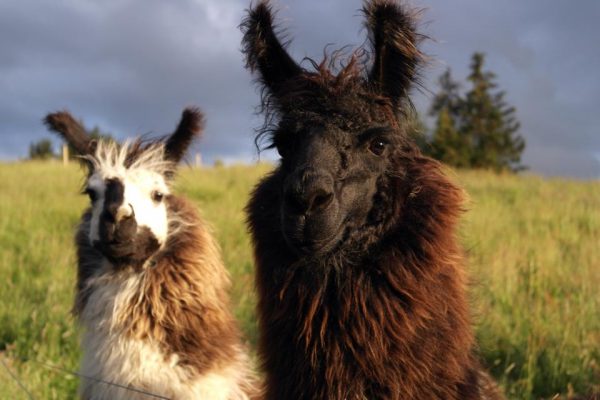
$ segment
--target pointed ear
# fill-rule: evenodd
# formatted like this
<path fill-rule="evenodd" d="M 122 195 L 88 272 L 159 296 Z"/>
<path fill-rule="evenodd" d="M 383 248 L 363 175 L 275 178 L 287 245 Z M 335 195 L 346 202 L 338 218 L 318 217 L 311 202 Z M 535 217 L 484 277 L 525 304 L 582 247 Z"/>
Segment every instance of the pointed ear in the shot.
<path fill-rule="evenodd" d="M 272 94 L 277 95 L 279 89 L 284 82 L 302 73 L 302 68 L 292 59 L 276 36 L 273 26 L 273 16 L 272 9 L 267 0 L 261 0 L 255 7 L 251 8 L 240 26 L 243 32 L 242 51 L 246 57 L 247 67 L 253 72 L 258 70 L 262 84 L 270 90 Z"/>
<path fill-rule="evenodd" d="M 414 11 L 410 9 L 405 5 L 396 0 L 368 0 L 362 8 L 366 18 L 365 24 L 369 33 L 369 39 L 374 55 L 373 65 L 369 75 L 369 82 L 383 94 L 392 100 L 393 104 L 397 105 L 407 94 L 417 74 L 417 69 L 423 59 L 423 55 L 417 48 L 418 42 L 422 36 L 416 32 Z"/>
<path fill-rule="evenodd" d="M 165 145 L 165 159 L 177 163 L 182 159 L 188 149 L 194 138 L 200 136 L 204 125 L 204 118 L 202 112 L 197 108 L 188 108 L 183 111 L 181 119 L 174 133 L 167 138 Z"/>
<path fill-rule="evenodd" d="M 58 112 L 49 114 L 44 118 L 44 122 L 48 129 L 56 133 L 66 141 L 76 151 L 78 155 L 86 155 L 91 154 L 94 150 L 95 141 L 91 139 L 83 126 L 67 111 Z"/>

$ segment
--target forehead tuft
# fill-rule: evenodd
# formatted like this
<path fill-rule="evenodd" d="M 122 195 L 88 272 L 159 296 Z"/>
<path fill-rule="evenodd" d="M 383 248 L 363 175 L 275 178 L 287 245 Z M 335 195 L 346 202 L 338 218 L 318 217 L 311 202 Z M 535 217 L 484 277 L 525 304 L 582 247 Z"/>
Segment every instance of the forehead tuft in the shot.
<path fill-rule="evenodd" d="M 143 172 L 156 174 L 164 176 L 172 171 L 174 167 L 173 163 L 164 158 L 165 151 L 164 144 L 159 142 L 144 144 L 139 140 L 133 141 L 125 141 L 122 145 L 111 141 L 99 141 L 93 155 L 89 155 L 84 157 L 92 166 L 92 174 L 99 174 L 104 177 L 119 176 L 123 176 L 127 174 Z"/>
<path fill-rule="evenodd" d="M 325 122 L 342 128 L 351 130 L 360 126 L 364 127 L 374 123 L 396 123 L 398 109 L 385 97 L 372 88 L 365 79 L 365 75 L 357 65 L 351 64 L 336 75 L 320 65 L 316 72 L 306 73 L 286 83 L 285 95 L 278 99 L 278 107 L 274 110 L 266 110 L 277 113 L 284 125 L 290 121 L 298 122 L 303 121 L 308 125 L 321 125 Z"/>

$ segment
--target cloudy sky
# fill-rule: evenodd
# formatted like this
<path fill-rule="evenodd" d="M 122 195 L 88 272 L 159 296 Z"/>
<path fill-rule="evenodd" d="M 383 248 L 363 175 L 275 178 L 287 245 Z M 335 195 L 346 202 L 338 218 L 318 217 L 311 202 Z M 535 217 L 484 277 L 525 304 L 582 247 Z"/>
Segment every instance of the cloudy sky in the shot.
<path fill-rule="evenodd" d="M 250 0 L 0 0 L 0 159 L 10 160 L 25 156 L 30 142 L 49 136 L 39 121 L 47 112 L 67 108 L 91 127 L 96 125 L 118 137 L 147 133 L 164 134 L 173 128 L 183 107 L 194 104 L 202 107 L 209 119 L 205 136 L 197 147 L 207 160 L 255 160 L 257 156 L 253 143 L 253 129 L 261 123 L 261 118 L 254 115 L 258 94 L 239 51 L 241 35 L 238 26 Z M 499 87 L 507 91 L 507 100 L 517 108 L 527 146 L 523 161 L 536 173 L 584 178 L 600 178 L 600 53 L 598 49 L 600 1 L 518 0 L 413 0 L 411 4 L 424 9 L 421 30 L 434 39 L 425 44 L 424 49 L 434 60 L 425 71 L 425 86 L 433 93 L 437 77 L 448 66 L 460 81 L 467 75 L 469 59 L 474 50 L 487 53 L 487 67 L 497 73 Z M 298 59 L 307 56 L 319 59 L 327 43 L 337 47 L 363 44 L 365 35 L 360 14 L 361 0 L 276 0 L 279 20 L 293 39 L 289 50 Z M 415 101 L 420 110 L 426 110 L 431 94 L 416 94 Z"/>

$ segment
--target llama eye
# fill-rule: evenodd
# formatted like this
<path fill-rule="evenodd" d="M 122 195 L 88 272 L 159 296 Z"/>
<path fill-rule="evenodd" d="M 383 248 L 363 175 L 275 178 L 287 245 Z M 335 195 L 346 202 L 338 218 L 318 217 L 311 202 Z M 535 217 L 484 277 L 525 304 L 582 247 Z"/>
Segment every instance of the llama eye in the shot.
<path fill-rule="evenodd" d="M 375 155 L 379 156 L 382 155 L 384 151 L 387 144 L 387 142 L 381 138 L 377 138 L 377 139 L 372 140 L 369 145 L 369 151 Z"/>
<path fill-rule="evenodd" d="M 164 195 L 162 192 L 158 191 L 153 191 L 151 195 L 152 199 L 155 203 L 159 203 L 163 200 L 164 196 Z"/>
<path fill-rule="evenodd" d="M 281 158 L 285 158 L 285 149 L 281 146 L 276 146 L 276 149 L 278 153 Z"/>
<path fill-rule="evenodd" d="M 90 199 L 90 200 L 92 203 L 96 201 L 98 196 L 95 190 L 88 188 L 87 187 L 84 191 L 84 195 L 85 193 Z"/>
<path fill-rule="evenodd" d="M 297 134 L 291 133 L 287 133 L 285 134 L 281 134 L 274 137 L 272 147 L 275 148 L 282 159 L 289 157 L 291 154 L 291 150 L 295 148 L 296 144 L 297 144 L 298 138 Z"/>
<path fill-rule="evenodd" d="M 273 143 L 273 147 L 277 150 L 278 153 L 281 158 L 285 158 L 287 154 L 287 149 L 289 145 L 290 144 L 280 138 Z"/>

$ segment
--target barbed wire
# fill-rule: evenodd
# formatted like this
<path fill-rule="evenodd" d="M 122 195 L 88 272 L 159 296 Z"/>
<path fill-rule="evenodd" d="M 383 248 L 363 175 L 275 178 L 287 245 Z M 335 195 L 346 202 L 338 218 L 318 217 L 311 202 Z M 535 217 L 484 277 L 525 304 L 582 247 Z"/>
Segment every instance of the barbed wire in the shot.
<path fill-rule="evenodd" d="M 82 374 L 50 363 L 29 358 L 22 358 L 10 357 L 14 359 L 17 359 L 22 362 L 33 362 L 53 371 L 74 376 L 94 382 L 98 384 L 104 384 L 116 387 L 125 390 L 141 394 L 150 397 L 163 400 L 171 400 L 171 398 L 165 396 L 150 392 L 130 386 L 126 386 L 121 384 Z M 0 361 L 11 376 L 28 395 L 30 400 L 36 400 L 22 383 L 15 374 L 14 375 L 0 357 Z M 9 357 L 6 354 L 5 357 Z"/>
<path fill-rule="evenodd" d="M 1 357 L 0 361 L 10 376 L 27 395 L 30 400 L 34 400 L 34 397 L 20 380 L 17 376 L 17 375 L 12 372 L 8 366 Z"/>

